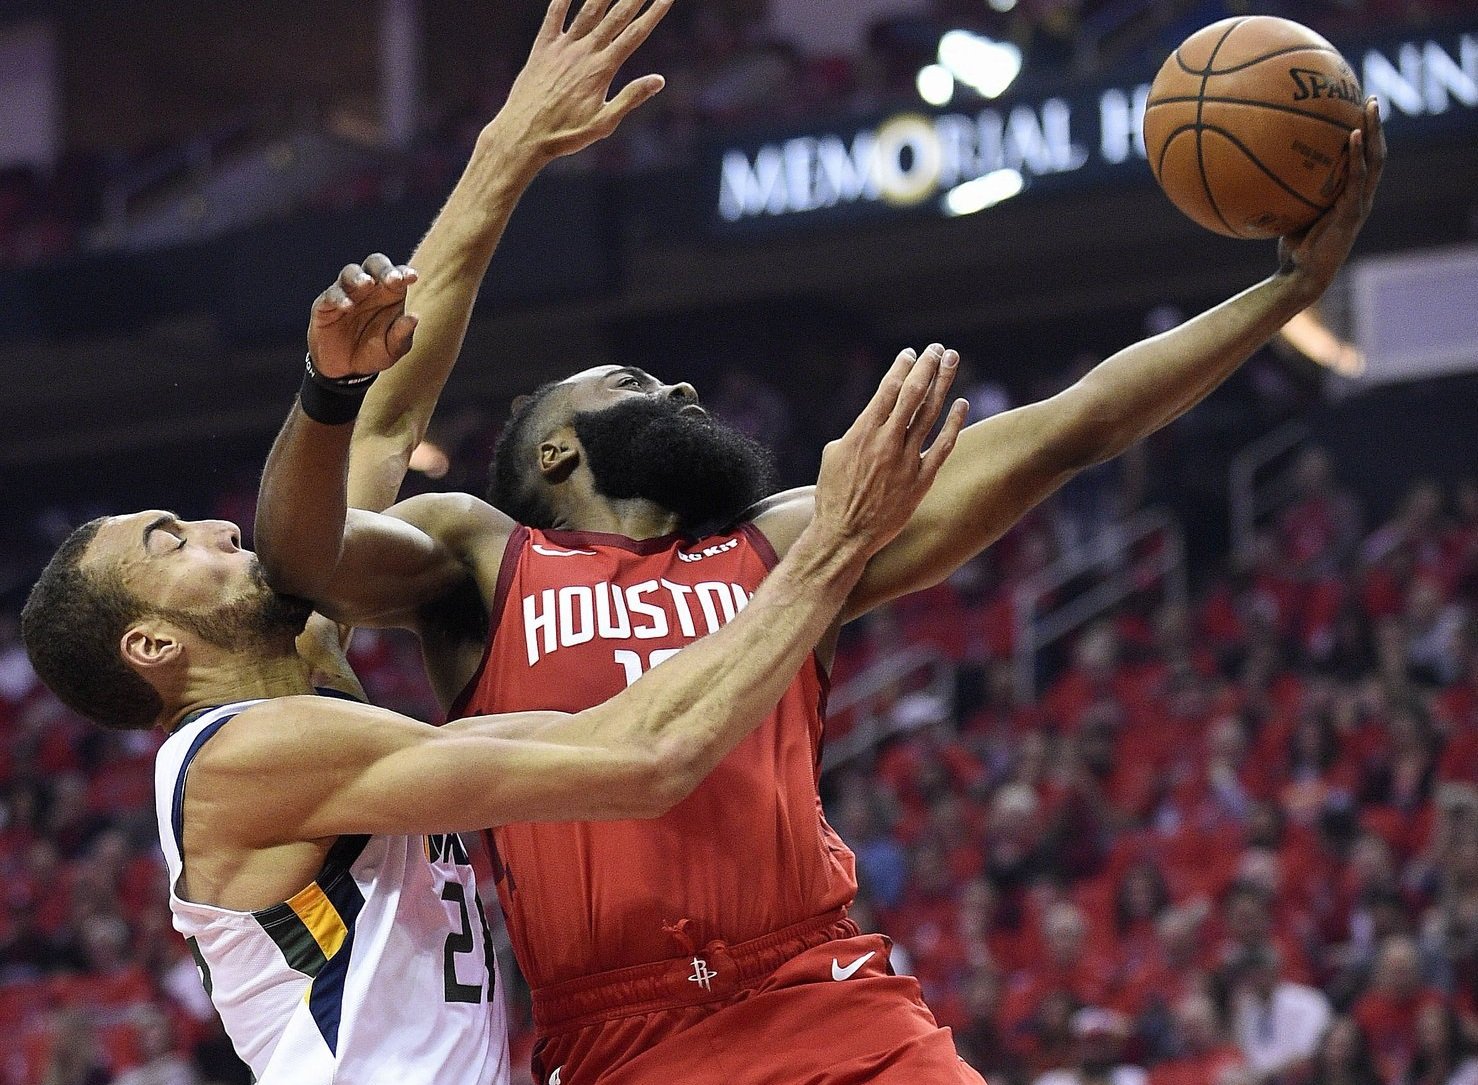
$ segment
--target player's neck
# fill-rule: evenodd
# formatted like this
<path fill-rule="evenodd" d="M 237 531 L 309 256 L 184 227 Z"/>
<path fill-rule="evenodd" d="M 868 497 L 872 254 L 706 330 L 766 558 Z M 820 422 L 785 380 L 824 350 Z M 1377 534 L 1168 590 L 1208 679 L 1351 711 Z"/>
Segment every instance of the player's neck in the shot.
<path fill-rule="evenodd" d="M 555 528 L 562 530 L 616 534 L 636 540 L 660 537 L 678 532 L 680 521 L 677 515 L 647 499 L 614 500 L 593 494 L 587 499 L 573 503 L 571 508 L 556 515 Z"/>
<path fill-rule="evenodd" d="M 310 694 L 314 692 L 309 665 L 294 651 L 276 655 L 224 653 L 191 670 L 181 694 L 171 699 L 173 706 L 165 721 L 165 732 L 173 731 L 187 717 L 201 710 L 241 701 Z"/>

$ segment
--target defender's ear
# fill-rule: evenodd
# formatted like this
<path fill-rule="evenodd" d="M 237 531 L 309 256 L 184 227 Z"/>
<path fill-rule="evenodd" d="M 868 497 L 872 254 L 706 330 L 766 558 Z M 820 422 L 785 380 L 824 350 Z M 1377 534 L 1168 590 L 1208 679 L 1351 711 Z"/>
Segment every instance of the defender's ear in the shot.
<path fill-rule="evenodd" d="M 124 632 L 120 640 L 120 650 L 125 660 L 137 669 L 147 672 L 169 666 L 180 659 L 184 651 L 184 644 L 174 627 L 167 623 L 146 621 L 134 625 Z"/>

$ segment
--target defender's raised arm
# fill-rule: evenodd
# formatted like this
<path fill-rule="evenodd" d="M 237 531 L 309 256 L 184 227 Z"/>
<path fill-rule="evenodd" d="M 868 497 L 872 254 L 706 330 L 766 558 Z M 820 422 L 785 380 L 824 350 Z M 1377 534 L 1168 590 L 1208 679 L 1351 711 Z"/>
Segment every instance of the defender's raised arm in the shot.
<path fill-rule="evenodd" d="M 622 121 L 662 89 L 663 77 L 649 74 L 627 83 L 613 99 L 607 100 L 614 77 L 668 13 L 674 0 L 657 0 L 643 12 L 643 0 L 625 0 L 612 6 L 593 0 L 582 5 L 567 29 L 571 0 L 553 0 L 525 65 L 499 114 L 481 131 L 464 173 L 410 261 L 422 274 L 410 291 L 409 305 L 425 325 L 404 363 L 378 383 L 366 402 L 355 436 L 349 491 L 351 506 L 379 511 L 395 502 L 411 453 L 423 438 L 438 398 L 459 353 L 481 282 L 515 207 L 538 173 L 555 158 L 573 154 L 613 133 Z"/>

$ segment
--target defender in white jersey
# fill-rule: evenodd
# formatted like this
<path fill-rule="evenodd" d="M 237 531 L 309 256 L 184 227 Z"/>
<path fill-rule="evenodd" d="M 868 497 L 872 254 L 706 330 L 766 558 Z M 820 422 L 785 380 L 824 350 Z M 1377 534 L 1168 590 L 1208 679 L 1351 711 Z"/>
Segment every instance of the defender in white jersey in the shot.
<path fill-rule="evenodd" d="M 35 585 L 22 615 L 22 635 L 36 672 L 68 705 L 108 727 L 165 729 L 155 777 L 160 833 L 171 876 L 170 907 L 236 1048 L 262 1085 L 402 1084 L 484 1085 L 509 1079 L 504 1021 L 480 903 L 457 833 L 518 821 L 624 819 L 660 816 L 689 794 L 774 706 L 874 554 L 898 532 L 926 493 L 961 429 L 964 403 L 956 402 L 933 448 L 921 447 L 943 412 L 954 370 L 931 356 L 899 359 L 855 426 L 826 450 L 813 523 L 730 624 L 690 646 L 608 702 L 575 714 L 536 712 L 466 718 L 437 729 L 347 698 L 317 695 L 295 642 L 309 616 L 306 603 L 272 592 L 234 525 L 154 511 L 94 520 L 69 536 Z M 375 287 L 352 299 L 336 286 L 316 306 L 310 344 L 356 372 L 378 372 L 405 352 L 404 294 L 414 272 L 367 260 Z M 468 553 L 465 565 L 442 566 L 447 593 L 480 575 L 486 555 Z M 325 402 L 310 373 L 303 395 L 304 412 L 334 415 L 340 405 Z M 347 432 L 350 417 L 316 423 Z"/>
<path fill-rule="evenodd" d="M 506 1017 L 487 923 L 466 849 L 457 835 L 343 835 L 331 847 L 318 875 L 288 900 L 254 911 L 223 909 L 180 897 L 185 782 L 194 755 L 240 712 L 259 702 L 246 701 L 195 714 L 169 735 L 156 760 L 156 814 L 171 885 L 170 904 L 174 926 L 186 939 L 208 992 L 238 1053 L 259 1082 L 410 1081 L 502 1082 L 508 1080 Z"/>

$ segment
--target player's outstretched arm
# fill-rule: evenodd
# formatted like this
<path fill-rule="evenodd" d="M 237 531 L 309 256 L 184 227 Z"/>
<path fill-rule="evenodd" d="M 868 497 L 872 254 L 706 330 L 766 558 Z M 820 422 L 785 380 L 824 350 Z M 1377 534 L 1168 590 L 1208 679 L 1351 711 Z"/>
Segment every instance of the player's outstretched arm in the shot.
<path fill-rule="evenodd" d="M 1281 242 L 1279 270 L 1261 283 L 1172 330 L 1114 354 L 1058 396 L 983 420 L 962 432 L 957 451 L 907 527 L 871 563 L 843 614 L 851 618 L 889 599 L 937 583 L 1000 536 L 1025 513 L 1080 470 L 1113 457 L 1190 409 L 1218 386 L 1288 321 L 1320 297 L 1344 262 L 1371 208 L 1385 158 L 1385 143 L 1375 102 L 1367 102 L 1364 125 L 1350 136 L 1350 175 L 1337 204 L 1304 234 Z M 808 514 L 809 493 L 799 491 L 772 499 L 755 519 L 781 549 Z"/>
<path fill-rule="evenodd" d="M 349 477 L 349 504 L 379 512 L 395 502 L 413 450 L 422 441 L 439 396 L 459 354 L 480 284 L 515 207 L 535 176 L 553 159 L 575 153 L 614 132 L 623 119 L 663 89 L 662 77 L 651 74 L 628 83 L 613 99 L 607 100 L 615 76 L 670 10 L 672 0 L 658 0 L 643 12 L 643 0 L 623 0 L 610 7 L 605 0 L 587 0 L 566 29 L 571 0 L 553 0 L 527 61 L 501 110 L 479 135 L 469 164 L 410 261 L 422 274 L 409 290 L 409 307 L 422 318 L 423 327 L 407 357 L 370 391 L 354 434 Z"/>
<path fill-rule="evenodd" d="M 241 843 L 262 844 L 356 832 L 439 832 L 469 830 L 510 821 L 658 816 L 686 796 L 776 704 L 806 656 L 833 621 L 870 556 L 895 535 L 923 497 L 952 450 L 964 417 L 963 401 L 950 405 L 941 435 L 927 451 L 923 442 L 947 405 L 954 368 L 902 355 L 857 423 L 825 452 L 813 520 L 747 606 L 727 627 L 692 644 L 607 703 L 569 717 L 538 713 L 464 719 L 434 730 L 373 707 L 313 698 L 286 698 L 253 707 L 214 740 L 191 777 L 195 798 L 234 794 L 250 780 L 254 807 L 267 818 L 234 830 L 256 835 Z"/>

